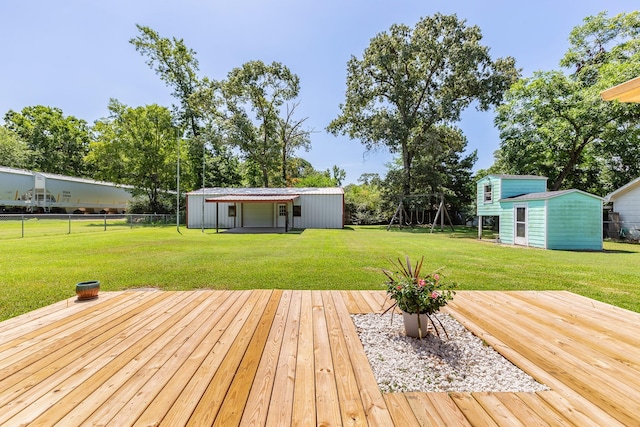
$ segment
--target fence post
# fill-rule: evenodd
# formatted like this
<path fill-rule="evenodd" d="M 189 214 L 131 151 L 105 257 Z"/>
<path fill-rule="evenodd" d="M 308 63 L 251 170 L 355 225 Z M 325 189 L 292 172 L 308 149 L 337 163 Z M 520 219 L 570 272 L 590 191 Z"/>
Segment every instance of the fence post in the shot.
<path fill-rule="evenodd" d="M 69 215 L 68 218 L 68 234 L 71 234 L 71 215 Z"/>
<path fill-rule="evenodd" d="M 108 230 L 107 229 L 107 214 L 104 214 L 104 231 Z"/>
<path fill-rule="evenodd" d="M 22 215 L 21 218 L 21 228 L 22 230 L 21 237 L 24 238 L 24 215 Z"/>

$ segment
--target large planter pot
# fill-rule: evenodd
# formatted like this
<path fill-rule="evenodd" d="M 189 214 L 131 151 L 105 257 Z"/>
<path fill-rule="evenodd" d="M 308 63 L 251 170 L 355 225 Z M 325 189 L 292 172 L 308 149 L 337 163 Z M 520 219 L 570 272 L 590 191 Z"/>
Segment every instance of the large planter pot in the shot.
<path fill-rule="evenodd" d="M 422 338 L 426 337 L 429 332 L 431 328 L 429 327 L 430 323 L 428 316 L 426 314 L 408 313 L 403 311 L 403 319 L 405 330 L 406 335 L 410 337 L 418 338 Z"/>
<path fill-rule="evenodd" d="M 93 299 L 98 298 L 98 294 L 100 286 L 100 282 L 96 280 L 91 281 L 80 282 L 76 284 L 76 291 L 77 299 L 81 301 L 85 300 L 89 300 Z"/>

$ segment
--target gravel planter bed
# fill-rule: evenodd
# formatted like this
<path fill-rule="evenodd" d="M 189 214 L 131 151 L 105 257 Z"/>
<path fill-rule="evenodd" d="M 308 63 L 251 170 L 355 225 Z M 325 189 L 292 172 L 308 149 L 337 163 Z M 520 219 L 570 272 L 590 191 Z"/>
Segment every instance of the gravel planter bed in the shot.
<path fill-rule="evenodd" d="M 383 315 L 375 314 L 351 315 L 380 389 L 383 393 L 416 391 L 429 392 L 444 392 L 448 391 L 469 392 L 535 392 L 549 389 L 518 368 L 446 313 L 439 313 L 435 315 L 445 327 L 449 338 L 440 331 L 441 339 L 432 333 L 422 340 L 406 337 L 401 315 L 387 313 Z"/>

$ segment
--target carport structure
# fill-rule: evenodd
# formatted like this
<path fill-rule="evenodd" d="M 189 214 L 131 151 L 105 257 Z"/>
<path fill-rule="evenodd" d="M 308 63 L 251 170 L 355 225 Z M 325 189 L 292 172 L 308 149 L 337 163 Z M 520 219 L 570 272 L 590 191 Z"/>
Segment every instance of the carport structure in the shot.
<path fill-rule="evenodd" d="M 267 204 L 265 209 L 257 209 L 258 214 L 271 209 L 274 205 L 277 210 L 276 228 L 281 227 L 281 220 L 284 224 L 285 232 L 288 232 L 290 217 L 290 213 L 293 209 L 293 202 L 300 197 L 297 193 L 293 195 L 229 195 L 209 198 L 205 198 L 206 203 L 216 203 L 216 232 L 219 232 L 220 207 L 220 203 L 233 204 L 234 222 L 236 221 L 238 212 L 237 205 L 241 205 L 239 226 L 243 229 L 246 209 L 244 209 L 244 204 Z M 291 228 L 296 228 L 292 220 Z"/>

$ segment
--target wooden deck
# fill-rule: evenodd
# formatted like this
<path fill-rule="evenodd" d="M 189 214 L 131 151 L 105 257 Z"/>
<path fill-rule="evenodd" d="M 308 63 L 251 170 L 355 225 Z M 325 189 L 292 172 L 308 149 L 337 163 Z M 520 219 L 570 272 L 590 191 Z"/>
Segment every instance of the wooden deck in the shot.
<path fill-rule="evenodd" d="M 605 426 L 640 425 L 640 315 L 565 292 L 460 292 L 446 310 L 523 370 L 550 387 L 549 391 L 534 393 L 410 393 L 381 395 L 348 314 L 380 311 L 385 295 L 381 292 L 255 290 L 251 291 L 196 291 L 184 292 L 132 291 L 101 294 L 98 300 L 80 303 L 70 299 L 0 323 L 0 425 L 68 426 L 81 425 L 160 425 L 175 426 L 188 425 L 415 426 L 420 425 L 467 426 L 598 425 Z"/>

